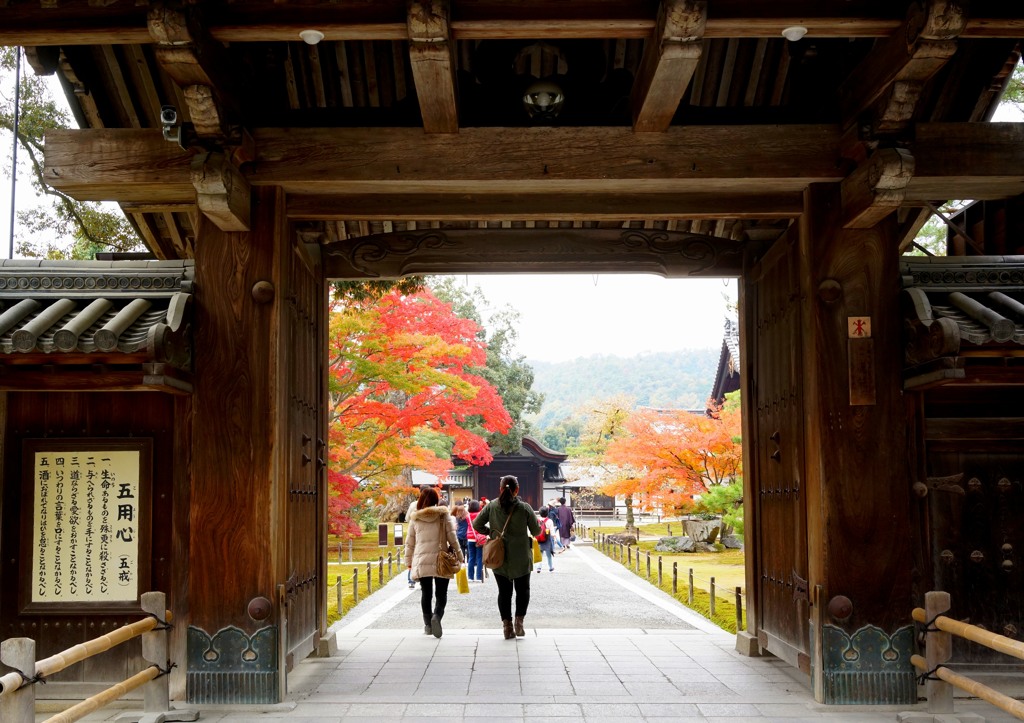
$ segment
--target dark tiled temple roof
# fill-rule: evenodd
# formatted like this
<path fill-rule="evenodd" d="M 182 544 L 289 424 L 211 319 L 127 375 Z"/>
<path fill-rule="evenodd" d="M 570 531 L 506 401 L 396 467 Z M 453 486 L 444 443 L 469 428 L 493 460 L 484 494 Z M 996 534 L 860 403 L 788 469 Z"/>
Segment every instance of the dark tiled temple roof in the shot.
<path fill-rule="evenodd" d="M 909 260 L 902 263 L 903 283 L 915 318 L 923 322 L 948 319 L 954 322 L 961 340 L 976 345 L 1010 343 L 1024 345 L 1024 257 L 1017 256 L 983 257 L 935 257 Z"/>
<path fill-rule="evenodd" d="M 722 347 L 716 375 L 709 398 L 721 402 L 726 393 L 734 391 L 739 388 L 740 358 L 739 327 L 738 320 L 726 317 Z"/>
<path fill-rule="evenodd" d="M 953 383 L 986 384 L 1024 384 L 1024 285 L 1024 256 L 951 257 L 905 258 L 901 264 L 903 287 L 903 314 L 905 334 L 905 388 L 922 388 Z"/>
<path fill-rule="evenodd" d="M 167 363 L 179 369 L 187 369 L 190 364 L 190 310 L 195 267 L 192 261 L 77 261 L 7 260 L 0 263 L 0 356 L 35 353 L 88 355 L 98 353 L 109 355 L 135 355 L 131 361 Z"/>

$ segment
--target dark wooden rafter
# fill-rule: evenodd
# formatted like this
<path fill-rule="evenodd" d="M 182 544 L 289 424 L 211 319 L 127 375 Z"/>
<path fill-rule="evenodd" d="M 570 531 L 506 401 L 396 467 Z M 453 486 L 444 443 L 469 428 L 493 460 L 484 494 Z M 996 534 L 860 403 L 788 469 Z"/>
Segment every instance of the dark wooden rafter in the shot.
<path fill-rule="evenodd" d="M 203 139 L 221 140 L 227 135 L 228 105 L 234 105 L 232 83 L 227 77 L 229 65 L 224 48 L 209 36 L 195 15 L 161 3 L 150 9 L 147 25 L 155 45 L 155 55 L 160 65 L 182 90 L 196 134 Z"/>
<path fill-rule="evenodd" d="M 411 275 L 438 273 L 501 273 L 538 271 L 551 272 L 567 271 L 613 272 L 628 268 L 633 272 L 650 273 L 670 278 L 694 276 L 738 277 L 743 267 L 743 243 L 729 238 L 659 230 L 550 228 L 546 229 L 443 229 L 373 235 L 325 245 L 323 249 L 325 277 L 344 279 L 395 278 Z"/>
<path fill-rule="evenodd" d="M 924 85 L 943 67 L 956 51 L 956 40 L 964 31 L 967 19 L 963 0 L 928 0 L 927 4 L 912 3 L 905 20 L 899 28 L 879 45 L 847 79 L 840 88 L 841 117 L 844 127 L 857 123 L 867 111 L 872 113 L 868 120 L 873 134 L 889 134 L 903 129 L 912 118 Z"/>
<path fill-rule="evenodd" d="M 412 72 L 420 107 L 424 129 L 428 133 L 453 133 L 459 130 L 453 48 L 454 42 L 451 37 L 449 23 L 450 5 L 449 0 L 410 0 L 408 14 L 409 49 Z"/>
<path fill-rule="evenodd" d="M 684 93 L 689 85 L 701 57 L 704 31 L 707 18 L 707 0 L 662 0 L 654 33 L 646 41 L 643 58 L 631 95 L 634 131 L 651 131 L 661 132 L 668 128 Z"/>

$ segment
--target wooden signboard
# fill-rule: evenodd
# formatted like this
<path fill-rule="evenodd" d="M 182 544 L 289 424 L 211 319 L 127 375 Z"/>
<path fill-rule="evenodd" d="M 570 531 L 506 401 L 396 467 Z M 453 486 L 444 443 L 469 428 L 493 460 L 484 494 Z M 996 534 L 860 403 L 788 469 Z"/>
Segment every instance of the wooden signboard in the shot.
<path fill-rule="evenodd" d="M 30 439 L 23 442 L 22 531 L 23 569 L 30 573 L 21 580 L 21 608 L 23 613 L 117 612 L 138 609 L 140 594 L 149 590 L 150 560 L 150 495 L 152 472 L 152 444 L 150 439 Z"/>

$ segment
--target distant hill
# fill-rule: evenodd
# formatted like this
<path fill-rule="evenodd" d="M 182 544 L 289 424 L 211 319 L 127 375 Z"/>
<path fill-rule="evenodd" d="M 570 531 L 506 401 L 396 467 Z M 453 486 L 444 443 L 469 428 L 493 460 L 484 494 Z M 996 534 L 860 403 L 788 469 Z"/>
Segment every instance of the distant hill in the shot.
<path fill-rule="evenodd" d="M 595 398 L 605 398 L 621 393 L 635 397 L 637 405 L 671 408 L 702 409 L 711 391 L 721 351 L 720 347 L 713 349 L 701 349 L 646 354 L 629 358 L 599 355 L 559 363 L 528 361 L 535 373 L 534 389 L 545 394 L 545 402 L 538 416 L 531 420 L 538 432 L 569 416 L 584 403 Z"/>

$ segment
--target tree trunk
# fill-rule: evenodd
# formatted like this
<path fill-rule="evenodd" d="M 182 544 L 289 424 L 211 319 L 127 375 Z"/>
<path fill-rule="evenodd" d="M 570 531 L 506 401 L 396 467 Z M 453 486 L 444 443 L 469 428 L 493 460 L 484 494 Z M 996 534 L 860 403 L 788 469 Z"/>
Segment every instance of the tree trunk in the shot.
<path fill-rule="evenodd" d="M 633 498 L 631 494 L 625 496 L 626 516 L 626 531 L 632 531 L 636 529 L 633 508 Z"/>

